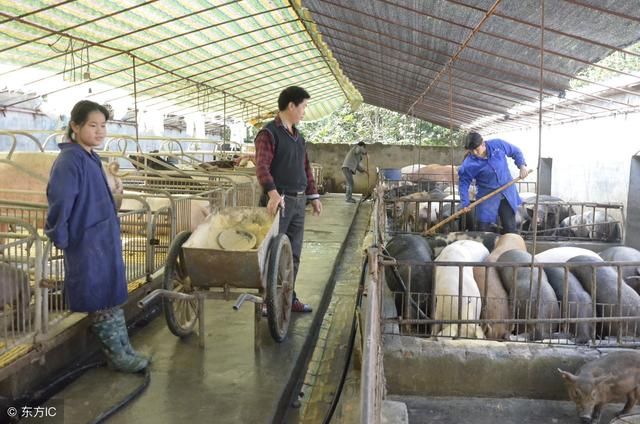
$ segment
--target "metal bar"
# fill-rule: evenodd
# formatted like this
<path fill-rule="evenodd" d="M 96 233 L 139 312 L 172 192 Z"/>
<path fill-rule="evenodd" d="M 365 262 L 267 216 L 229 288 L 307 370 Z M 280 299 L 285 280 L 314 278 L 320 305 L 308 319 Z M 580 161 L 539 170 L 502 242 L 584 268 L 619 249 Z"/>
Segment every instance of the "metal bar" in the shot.
<path fill-rule="evenodd" d="M 448 23 L 449 24 L 469 30 L 473 30 L 473 27 L 438 16 L 424 12 L 415 8 L 404 5 L 397 4 L 387 0 L 377 0 L 382 2 L 410 12 Z M 577 57 L 552 50 L 546 50 L 546 53 L 600 68 L 630 76 L 636 77 L 636 75 L 586 61 Z M 485 30 L 480 29 L 477 33 L 496 38 L 500 40 L 509 42 L 537 50 L 538 46 L 518 40 L 499 34 Z M 387 21 L 395 25 L 403 25 L 394 21 Z M 380 20 L 381 18 L 368 14 L 366 15 Z M 424 32 L 407 26 L 406 27 L 415 31 Z M 323 0 L 327 3 L 336 4 L 329 1 Z M 471 47 L 472 49 L 482 51 L 482 50 Z M 435 35 L 427 33 L 430 37 Z M 566 0 L 568 1 L 575 2 L 575 0 Z M 591 6 L 584 5 L 586 8 Z M 624 18 L 629 16 L 622 15 Z M 605 11 L 606 9 L 598 8 Z M 609 13 L 615 14 L 614 11 Z"/>
<path fill-rule="evenodd" d="M 134 96 L 134 112 L 135 128 L 135 132 L 136 142 L 139 143 L 139 137 L 138 114 L 137 87 L 136 76 L 136 65 L 135 56 L 132 55 L 133 80 Z"/>
<path fill-rule="evenodd" d="M 503 86 L 511 86 L 519 88 L 526 91 L 537 92 L 534 88 L 524 85 L 518 84 L 514 82 L 492 78 L 486 74 L 465 70 L 466 74 L 496 82 Z M 334 39 L 346 44 L 350 44 L 363 49 L 367 47 L 354 43 L 353 41 L 340 38 L 328 34 L 323 37 L 329 39 Z M 425 57 L 416 56 L 410 52 L 401 51 L 400 54 L 411 57 L 415 57 L 422 62 L 426 61 L 441 66 L 442 64 Z M 465 59 L 458 59 L 461 61 L 470 62 L 476 68 L 482 67 L 487 68 L 493 71 L 504 72 L 496 68 L 479 62 L 472 61 Z M 345 52 L 345 56 L 357 55 L 357 48 L 352 51 L 343 50 L 338 46 L 333 46 L 332 50 L 341 50 Z M 605 108 L 575 99 L 574 102 L 600 108 L 612 112 L 613 110 Z M 379 44 L 391 52 L 395 52 L 398 50 L 384 44 Z M 403 58 L 399 58 L 394 55 L 388 55 L 400 62 L 407 61 Z M 549 95 L 554 97 L 556 93 L 552 93 L 548 90 L 544 91 Z M 514 76 L 522 78 L 522 75 L 512 74 Z M 573 109 L 581 113 L 586 113 L 577 109 Z M 367 39 L 363 39 L 367 42 L 371 42 Z M 415 63 L 411 62 L 412 65 L 417 66 Z M 532 99 L 537 99 L 537 97 L 532 97 Z M 432 70 L 430 67 L 426 69 Z M 415 47 L 421 47 L 417 45 Z M 532 81 L 534 80 L 526 79 Z"/>
<path fill-rule="evenodd" d="M 0 21 L 0 26 L 6 23 L 11 22 L 17 19 L 22 19 L 29 16 L 34 15 L 39 13 L 50 9 L 54 9 L 65 4 L 71 3 L 77 0 L 68 0 L 58 3 L 49 5 L 40 9 L 38 9 L 13 17 Z"/>
<path fill-rule="evenodd" d="M 19 17 L 13 17 L 6 13 L 0 11 L 0 15 L 9 17 L 11 21 L 17 21 L 22 24 L 31 26 L 50 33 L 30 40 L 24 41 L 12 46 L 7 47 L 0 49 L 0 53 L 15 49 L 19 47 L 39 41 L 48 37 L 52 34 L 57 34 L 74 39 L 81 40 L 81 39 L 67 35 L 66 32 L 89 24 L 94 24 L 98 21 L 118 15 L 153 3 L 159 0 L 149 0 L 140 4 L 139 4 L 104 15 L 101 15 L 96 18 L 84 21 L 75 25 L 57 30 L 53 30 L 35 23 L 29 22 Z"/>
<path fill-rule="evenodd" d="M 159 110 L 170 111 L 173 113 L 178 113 L 182 112 L 186 110 L 190 110 L 190 106 L 185 108 L 173 109 L 174 107 L 179 106 L 185 104 L 189 102 L 189 100 L 184 100 L 186 101 L 179 102 L 159 109 Z M 252 99 L 267 98 L 269 93 L 259 93 L 251 97 L 248 97 L 248 99 Z M 309 84 L 307 83 L 320 79 L 325 75 L 321 75 L 314 78 L 304 81 L 305 84 Z M 322 86 L 329 84 L 333 84 L 335 83 L 334 79 L 326 82 Z M 244 106 L 241 104 L 237 107 L 241 109 Z M 310 87 L 315 87 L 314 85 Z"/>
<path fill-rule="evenodd" d="M 422 101 L 424 97 L 429 91 L 433 85 L 440 77 L 443 73 L 447 67 L 452 66 L 462 51 L 464 50 L 475 34 L 479 29 L 494 12 L 498 5 L 500 4 L 501 0 L 496 0 L 495 2 L 485 14 L 485 15 L 482 19 L 476 26 L 459 47 L 457 52 L 452 56 L 450 58 L 443 68 L 433 80 L 431 84 L 423 91 L 409 108 L 410 112 L 416 104 Z"/>
<path fill-rule="evenodd" d="M 586 4 L 576 0 L 564 0 L 567 2 L 581 6 L 590 9 L 596 10 L 601 13 L 610 14 L 619 17 L 637 22 L 640 22 L 640 18 L 633 16 L 614 11 L 595 5 Z"/>
<path fill-rule="evenodd" d="M 468 101 L 463 105 L 457 106 L 458 109 L 462 109 L 473 110 L 479 111 L 478 118 L 487 115 L 483 112 L 487 111 L 491 112 L 495 114 L 504 115 L 504 110 L 500 109 L 492 108 L 484 106 L 487 102 L 481 104 L 475 101 Z M 389 89 L 386 87 L 379 86 L 368 80 L 361 80 L 357 78 L 352 77 L 352 81 L 356 82 L 360 82 L 365 85 L 371 87 L 375 87 L 381 90 Z M 402 94 L 402 90 L 398 90 L 398 94 Z M 433 107 L 433 104 L 429 104 L 428 107 Z"/>
<path fill-rule="evenodd" d="M 517 103 L 515 100 L 506 98 L 493 93 L 480 91 L 466 86 L 454 84 L 448 84 L 453 86 L 461 91 L 470 91 L 477 94 L 502 100 L 509 103 L 513 104 Z M 353 69 L 355 73 L 367 75 L 375 76 L 382 80 L 385 80 L 388 84 L 389 78 L 380 74 L 376 74 L 369 70 L 372 68 L 357 68 L 349 63 L 342 60 L 342 68 L 348 71 L 348 70 Z M 490 104 L 493 104 L 504 107 L 508 107 L 502 104 L 490 102 Z M 400 92 L 400 90 L 395 90 L 396 92 Z"/>
<path fill-rule="evenodd" d="M 307 26 L 308 22 L 300 16 L 300 12 L 293 1 L 291 3 L 294 11 L 302 25 L 318 50 L 322 51 L 321 47 L 317 43 L 315 39 L 311 36 L 311 32 Z M 345 98 L 349 98 L 347 93 L 340 83 L 340 78 L 336 75 L 334 70 L 324 55 L 322 55 L 325 61 L 326 66 L 329 68 L 335 79 L 338 83 L 338 85 L 343 92 Z M 316 22 L 311 22 L 314 24 Z"/>
<path fill-rule="evenodd" d="M 377 388 L 381 377 L 378 369 L 380 334 L 380 317 L 379 310 L 381 306 L 381 295 L 378 284 L 380 280 L 378 276 L 377 263 L 377 248 L 370 248 L 368 251 L 370 266 L 367 287 L 367 305 L 365 317 L 365 324 L 363 332 L 365 336 L 362 363 L 363 370 L 360 387 L 360 422 L 363 424 L 376 424 L 380 422 L 380 416 L 376 405 L 378 402 L 378 393 Z"/>
<path fill-rule="evenodd" d="M 547 32 L 556 34 L 582 41 L 586 43 L 593 44 L 640 58 L 640 54 L 622 49 L 615 46 L 610 45 L 580 36 L 549 28 L 546 28 Z M 538 29 L 538 24 L 529 22 L 519 18 L 495 12 L 494 16 L 502 18 L 516 22 Z M 478 11 L 485 13 L 484 9 L 480 7 L 468 4 L 460 0 L 446 0 L 447 2 L 455 4 Z"/>
<path fill-rule="evenodd" d="M 178 300 L 183 300 L 190 301 L 197 300 L 197 297 L 194 295 L 183 293 L 173 291 L 164 289 L 156 289 L 147 295 L 137 303 L 138 307 L 142 309 L 146 308 L 148 305 L 158 297 L 167 297 L 171 299 Z"/>
<path fill-rule="evenodd" d="M 416 110 L 423 110 L 441 112 L 442 119 L 438 121 L 437 117 L 431 117 L 430 120 L 435 123 L 445 126 L 447 125 L 447 118 L 446 109 L 435 105 L 420 105 Z M 379 89 L 368 86 L 369 87 L 357 87 L 363 94 L 370 93 L 378 92 L 380 98 L 384 99 L 395 98 L 395 96 L 388 94 L 388 92 L 383 89 Z M 471 115 L 460 112 L 460 110 L 456 110 L 456 116 L 467 116 L 470 123 L 472 119 L 476 119 L 485 115 L 473 112 L 468 112 L 472 114 Z M 513 127 L 514 129 L 519 128 L 514 125 Z M 465 121 L 461 117 L 459 120 Z M 404 98 L 398 98 L 404 101 Z"/>
<path fill-rule="evenodd" d="M 129 37 L 135 33 L 145 31 L 152 28 L 173 22 L 218 8 L 221 8 L 240 1 L 241 0 L 231 0 L 226 3 L 218 5 L 177 17 L 173 17 L 164 21 L 160 22 L 123 34 L 110 38 L 94 42 L 66 35 L 66 37 L 80 41 L 92 47 L 102 47 L 106 49 L 120 52 L 116 54 L 104 58 L 100 61 L 106 60 L 119 55 L 128 53 L 131 51 L 122 51 L 103 45 L 106 43 L 125 37 Z M 38 65 L 51 60 L 54 60 L 67 54 L 72 54 L 87 47 L 83 47 L 76 49 L 72 49 L 61 54 L 22 66 L 16 70 L 9 71 L 4 73 L 0 73 L 0 76 L 19 70 Z M 138 47 L 147 47 L 154 43 L 145 45 Z M 73 71 L 79 67 L 75 67 L 70 70 Z M 166 41 L 166 39 L 160 41 Z M 60 73 L 54 75 L 59 75 Z"/>
<path fill-rule="evenodd" d="M 170 70 L 173 72 L 199 64 L 204 63 L 226 57 L 232 56 L 236 53 L 244 50 L 249 49 L 283 38 L 301 33 L 303 31 L 298 31 L 274 38 L 246 46 L 244 46 L 235 50 L 227 51 L 222 54 L 215 56 Z M 245 59 L 241 59 L 212 68 L 210 68 L 205 71 L 190 75 L 190 78 L 222 69 L 234 65 L 243 63 L 248 60 L 254 59 L 256 55 Z M 153 89 L 176 83 L 176 81 L 170 81 L 170 82 L 158 84 L 147 89 L 146 91 Z M 165 76 L 167 72 L 160 74 L 155 74 L 149 77 L 144 78 L 139 82 L 147 81 L 160 76 Z M 275 51 L 285 50 L 289 47 L 296 46 L 309 43 L 307 41 L 286 47 L 276 49 Z M 131 84 L 125 84 L 100 92 L 102 93 L 116 89 L 126 87 Z M 219 40 L 202 45 L 202 47 L 222 41 L 230 39 L 230 38 Z M 214 80 L 219 76 L 202 81 L 203 84 Z M 107 100 L 112 101 L 124 98 L 127 96 L 121 96 Z M 179 91 L 187 88 L 180 88 Z M 274 51 L 270 51 L 266 53 L 271 53 Z M 272 61 L 262 62 L 269 63 Z M 223 75 L 228 77 L 228 74 Z M 218 90 L 215 86 L 214 89 Z M 281 59 L 279 56 L 277 59 Z"/>
<path fill-rule="evenodd" d="M 149 65 L 164 71 L 165 74 L 170 74 L 178 78 L 178 82 L 184 80 L 196 84 L 203 84 L 200 82 L 191 80 L 190 77 L 183 77 L 174 73 L 174 71 L 164 69 L 160 66 L 154 63 L 168 57 L 175 56 L 175 53 L 148 60 L 141 60 L 141 65 Z M 266 28 L 259 28 L 242 34 L 238 34 L 233 36 L 207 43 L 204 45 L 211 44 L 254 32 L 263 31 L 269 28 L 283 25 L 295 22 L 294 20 L 274 24 Z M 8 105 L 11 106 L 35 99 L 45 94 L 53 94 L 64 90 L 68 88 L 62 88 L 30 98 Z M 131 69 L 130 67 L 105 74 L 91 80 L 93 81 L 108 77 Z M 126 52 L 121 52 L 110 57 L 113 57 L 125 53 L 132 54 L 129 52 L 163 41 L 161 40 L 144 46 L 140 46 Z M 192 50 L 203 46 L 197 46 L 181 51 L 180 54 Z M 73 86 L 75 87 L 83 84 L 87 82 L 82 82 Z M 256 14 L 244 17 L 244 18 L 258 16 Z M 181 34 L 181 36 L 195 31 L 196 30 Z M 260 13 L 267 13 L 273 11 L 272 10 Z M 235 20 L 226 22 L 224 23 L 235 22 Z M 213 26 L 224 24 L 222 22 Z M 207 27 L 201 28 L 198 30 L 206 29 Z M 209 72 L 208 70 L 200 73 Z M 166 39 L 174 38 L 173 36 Z M 101 59 L 106 61 L 107 58 Z M 91 43 L 85 41 L 86 43 L 91 44 Z M 145 91 L 144 89 L 141 93 Z"/>
<path fill-rule="evenodd" d="M 283 58 L 289 58 L 298 54 L 305 53 L 316 49 L 311 49 L 300 50 L 293 53 L 288 53 L 280 57 L 276 57 L 264 62 L 260 62 L 260 66 L 264 66 L 276 60 L 279 60 Z M 234 62 L 228 63 L 218 67 L 210 69 L 209 72 L 214 71 L 244 62 L 244 58 Z M 208 82 L 217 79 L 225 78 L 232 75 L 238 71 L 234 71 L 205 81 L 203 82 Z M 209 58 L 208 60 L 212 60 L 244 50 L 245 46 L 243 48 L 235 50 L 213 58 Z M 173 90 L 172 93 L 180 92 L 180 91 L 192 89 L 193 87 L 189 86 Z M 173 84 L 176 82 L 172 81 L 171 82 L 159 84 L 150 88 L 159 88 L 169 84 Z M 182 98 L 186 96 L 192 96 L 192 92 L 174 97 L 173 100 Z M 223 92 L 227 91 L 226 87 L 216 86 L 215 89 Z M 301 43 L 295 44 L 287 47 L 295 47 L 309 43 L 306 41 Z M 244 77 L 239 80 L 233 80 L 228 83 L 222 84 L 233 84 L 237 81 L 245 80 L 248 77 Z M 107 101 L 112 101 L 125 98 L 127 96 L 122 96 L 110 99 Z M 274 51 L 270 51 L 251 58 L 251 59 L 272 53 Z M 165 102 L 161 101 L 148 106 L 152 106 Z M 157 97 L 162 98 L 162 96 L 152 96 L 151 99 L 155 99 Z M 112 90 L 112 89 L 101 91 L 104 93 Z M 148 80 L 155 77 L 150 77 L 143 80 Z M 121 88 L 126 86 L 127 85 L 113 88 Z M 303 70 L 307 65 L 303 65 Z"/>
<path fill-rule="evenodd" d="M 247 79 L 251 79 L 255 83 L 260 81 L 261 79 L 266 78 L 278 73 L 281 74 L 287 74 L 290 72 L 295 72 L 295 70 L 284 70 L 276 68 L 266 72 L 259 71 L 253 74 L 249 74 L 241 78 L 234 79 L 227 84 L 235 85 Z M 296 51 L 292 53 L 287 53 L 285 50 L 285 55 L 282 57 L 277 57 L 270 60 L 261 62 L 259 66 L 263 66 L 276 60 L 284 58 L 288 59 L 299 54 L 311 52 L 315 52 L 317 50 L 314 47 Z M 303 63 L 305 65 L 315 63 L 323 57 L 314 55 L 310 57 L 306 57 Z M 222 79 L 230 76 L 234 76 L 236 71 L 221 75 L 217 78 Z M 309 43 L 306 41 L 301 43 L 296 44 L 288 47 L 295 47 Z M 218 85 L 222 89 L 226 89 L 225 84 Z M 296 65 L 301 62 L 294 62 L 290 65 Z"/>
<path fill-rule="evenodd" d="M 559 318 L 535 318 L 527 319 L 523 318 L 503 319 L 475 319 L 477 320 L 465 319 L 460 320 L 452 319 L 415 319 L 387 318 L 383 322 L 397 322 L 400 324 L 411 324 L 415 325 L 428 324 L 495 324 L 503 323 L 508 324 L 560 324 L 566 320 L 560 316 Z M 570 318 L 567 319 L 569 323 L 609 323 L 635 321 L 639 320 L 638 316 L 604 317 L 596 317 Z"/>
<path fill-rule="evenodd" d="M 508 102 L 517 103 L 524 100 L 532 100 L 536 98 L 529 97 L 521 93 L 515 93 L 506 91 L 503 87 L 490 86 L 480 83 L 476 80 L 468 79 L 456 74 L 455 79 L 480 86 L 480 87 L 489 89 L 492 91 L 482 91 L 472 89 L 465 85 L 452 83 L 453 87 L 470 90 L 486 96 L 495 97 Z M 356 72 L 372 74 L 371 67 L 366 67 L 358 68 L 358 65 L 363 64 L 371 66 L 375 66 L 379 69 L 388 70 L 393 73 L 397 73 L 398 69 L 401 68 L 403 73 L 409 73 L 415 76 L 417 81 L 421 77 L 427 78 L 426 76 L 413 70 L 403 69 L 399 66 L 395 66 L 395 69 L 390 69 L 388 64 L 382 62 L 374 64 L 368 60 L 359 58 L 357 59 L 359 63 L 357 65 L 350 62 L 357 53 L 353 52 L 350 57 L 345 55 L 340 61 L 343 69 L 352 69 Z M 507 97 L 494 93 L 498 91 L 502 91 L 515 96 L 513 97 Z M 381 79 L 388 81 L 389 75 L 377 74 Z M 574 119 L 575 115 L 568 115 L 561 112 L 555 112 Z M 573 109 L 580 113 L 586 114 L 578 109 Z M 333 48 L 334 53 L 341 50 Z M 475 75 L 482 77 L 479 73 Z M 490 77 L 486 79 L 493 80 Z"/>
<path fill-rule="evenodd" d="M 471 64 L 476 68 L 485 68 L 500 73 L 512 76 L 522 80 L 533 82 L 535 81 L 537 86 L 537 80 L 527 77 L 522 74 L 515 73 L 504 69 L 497 68 L 488 64 L 464 58 L 458 58 L 458 62 L 463 62 Z M 336 32 L 343 32 L 351 37 L 364 40 L 367 43 L 381 46 L 388 50 L 395 51 L 397 47 L 377 42 L 373 40 L 355 34 L 351 34 L 345 31 L 325 25 L 326 26 Z M 608 102 L 618 103 L 628 107 L 629 105 L 601 97 L 588 93 L 581 92 L 573 89 L 563 87 L 564 91 L 575 92 L 589 98 L 594 98 Z M 415 43 L 408 42 L 403 40 L 398 40 L 408 45 L 438 54 L 444 54 L 436 50 L 431 49 Z M 336 39 L 342 42 L 350 44 L 355 44 L 351 41 L 348 41 L 344 39 L 336 37 L 331 34 L 325 34 L 324 39 Z M 608 109 L 598 105 L 592 104 L 588 104 L 589 106 L 610 111 L 613 109 Z M 417 57 L 421 59 L 438 63 L 427 58 Z M 362 48 L 368 48 L 368 46 L 359 46 Z M 505 81 L 502 83 L 514 85 Z M 529 86 L 527 90 L 534 91 Z M 404 54 L 411 55 L 406 52 L 401 52 Z M 412 62 L 416 66 L 420 65 Z M 636 92 L 635 95 L 640 95 Z M 569 77 L 573 77 L 571 74 Z"/>
<path fill-rule="evenodd" d="M 257 304 L 262 304 L 264 303 L 264 299 L 262 297 L 258 296 L 248 293 L 242 293 L 237 299 L 233 306 L 231 307 L 236 311 L 240 309 L 242 305 L 245 301 L 249 301 L 254 303 Z"/>

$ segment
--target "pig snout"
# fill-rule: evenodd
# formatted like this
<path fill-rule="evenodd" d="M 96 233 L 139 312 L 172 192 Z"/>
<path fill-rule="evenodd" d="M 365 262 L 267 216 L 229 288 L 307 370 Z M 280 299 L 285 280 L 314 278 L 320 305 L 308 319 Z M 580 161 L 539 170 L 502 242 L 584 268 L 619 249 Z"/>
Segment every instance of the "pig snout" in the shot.
<path fill-rule="evenodd" d="M 598 420 L 593 420 L 592 415 L 592 413 L 594 405 L 583 405 L 577 404 L 577 409 L 578 417 L 579 417 L 582 424 L 596 424 Z"/>

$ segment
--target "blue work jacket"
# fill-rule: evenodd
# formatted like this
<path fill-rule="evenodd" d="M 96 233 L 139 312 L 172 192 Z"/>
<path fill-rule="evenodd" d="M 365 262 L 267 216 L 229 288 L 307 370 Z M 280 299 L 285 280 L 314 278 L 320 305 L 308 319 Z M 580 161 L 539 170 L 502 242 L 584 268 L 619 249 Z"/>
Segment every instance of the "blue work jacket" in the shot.
<path fill-rule="evenodd" d="M 53 164 L 47 189 L 47 197 L 49 206 L 45 228 L 45 233 L 57 247 L 64 251 L 65 278 L 64 290 L 71 310 L 79 312 L 92 312 L 120 305 L 126 301 L 128 296 L 120 233 L 120 224 L 113 197 L 109 189 L 99 156 L 95 152 L 89 153 L 77 143 L 60 143 L 59 147 L 61 151 Z"/>
<path fill-rule="evenodd" d="M 500 139 L 486 140 L 487 158 L 481 158 L 469 153 L 458 170 L 459 180 L 459 191 L 462 207 L 467 207 L 470 203 L 468 192 L 471 183 L 475 178 L 477 189 L 477 200 L 512 180 L 506 158 L 511 157 L 518 168 L 526 164 L 521 150 L 515 146 Z M 521 201 L 515 186 L 512 185 L 500 193 L 488 199 L 476 207 L 476 217 L 478 222 L 493 223 L 497 221 L 499 205 L 502 198 L 506 198 L 515 213 Z"/>

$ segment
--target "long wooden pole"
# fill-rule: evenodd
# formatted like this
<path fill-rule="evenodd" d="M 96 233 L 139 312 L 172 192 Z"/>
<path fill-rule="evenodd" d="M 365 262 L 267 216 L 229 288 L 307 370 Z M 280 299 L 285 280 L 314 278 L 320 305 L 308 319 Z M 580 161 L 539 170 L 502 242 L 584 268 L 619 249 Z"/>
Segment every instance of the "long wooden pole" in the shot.
<path fill-rule="evenodd" d="M 430 235 L 434 234 L 437 229 L 454 220 L 460 216 L 469 212 L 478 205 L 483 202 L 501 192 L 512 185 L 521 180 L 527 177 L 518 177 L 472 203 L 468 206 L 460 210 L 453 214 L 449 217 L 424 231 L 422 235 Z M 534 170 L 529 170 L 527 175 L 533 171 Z"/>

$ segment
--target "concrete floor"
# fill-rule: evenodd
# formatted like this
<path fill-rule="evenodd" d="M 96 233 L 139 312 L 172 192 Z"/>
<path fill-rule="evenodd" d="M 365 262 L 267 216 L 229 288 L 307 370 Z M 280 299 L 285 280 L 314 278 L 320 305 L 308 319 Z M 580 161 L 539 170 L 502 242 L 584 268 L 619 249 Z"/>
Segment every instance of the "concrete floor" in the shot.
<path fill-rule="evenodd" d="M 153 354 L 150 385 L 143 394 L 110 419 L 108 423 L 150 423 L 159 424 L 180 422 L 201 423 L 264 423 L 279 422 L 290 399 L 289 391 L 303 378 L 307 359 L 315 343 L 314 338 L 322 318 L 321 303 L 327 298 L 335 262 L 339 256 L 356 211 L 357 204 L 344 203 L 344 195 L 328 195 L 321 198 L 325 209 L 320 217 L 307 216 L 303 252 L 296 288 L 299 297 L 315 309 L 312 314 L 294 314 L 286 341 L 277 345 L 271 338 L 265 318 L 261 322 L 259 346 L 254 341 L 253 304 L 246 304 L 238 311 L 232 311 L 232 301 L 206 300 L 206 347 L 201 349 L 195 336 L 182 340 L 169 333 L 163 314 L 133 335 L 132 342 L 136 348 Z M 125 375 L 100 368 L 89 372 L 55 397 L 64 400 L 65 422 L 87 422 L 97 415 L 98 411 L 108 408 L 118 396 L 141 382 L 141 377 Z"/>
<path fill-rule="evenodd" d="M 484 398 L 433 397 L 427 398 L 408 396 L 390 396 L 391 400 L 405 402 L 408 410 L 410 424 L 514 424 L 580 424 L 574 403 L 566 401 L 557 401 L 511 398 L 504 399 Z M 611 422 L 615 413 L 622 409 L 623 404 L 608 404 L 603 410 L 600 423 L 605 424 Z M 640 413 L 640 408 L 636 407 L 631 413 Z"/>

